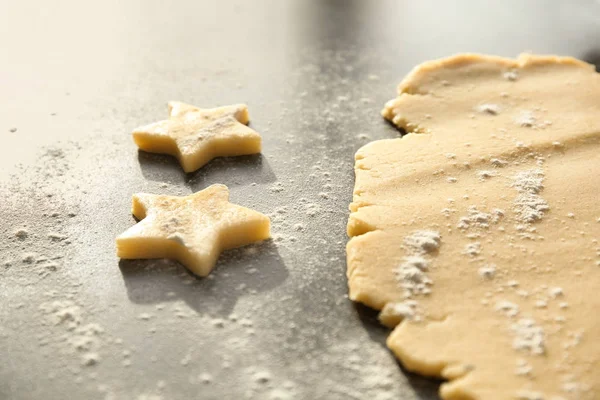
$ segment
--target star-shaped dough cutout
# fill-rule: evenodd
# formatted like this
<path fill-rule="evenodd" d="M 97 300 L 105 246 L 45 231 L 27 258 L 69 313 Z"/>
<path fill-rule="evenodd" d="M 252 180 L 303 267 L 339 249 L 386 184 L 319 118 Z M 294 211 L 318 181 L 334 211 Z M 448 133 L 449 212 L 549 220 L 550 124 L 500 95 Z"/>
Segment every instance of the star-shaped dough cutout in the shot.
<path fill-rule="evenodd" d="M 184 197 L 146 194 L 137 194 L 133 196 L 132 213 L 140 222 L 133 226 L 117 237 L 116 241 L 118 257 L 125 259 L 138 259 L 167 258 L 177 260 L 198 276 L 205 277 L 211 272 L 221 251 L 268 239 L 270 235 L 270 221 L 268 217 L 258 212 L 229 202 L 229 189 L 224 185 L 216 184 L 196 193 Z"/>
<path fill-rule="evenodd" d="M 179 102 L 169 102 L 169 119 L 143 126 L 133 130 L 133 138 L 137 146 L 142 150 L 147 152 L 169 154 L 177 158 L 185 172 L 193 172 L 206 164 L 215 157 L 244 155 L 260 153 L 261 149 L 261 137 L 257 132 L 247 126 L 249 122 L 248 110 L 246 105 L 240 104 L 208 109 L 201 109 L 194 106 Z"/>

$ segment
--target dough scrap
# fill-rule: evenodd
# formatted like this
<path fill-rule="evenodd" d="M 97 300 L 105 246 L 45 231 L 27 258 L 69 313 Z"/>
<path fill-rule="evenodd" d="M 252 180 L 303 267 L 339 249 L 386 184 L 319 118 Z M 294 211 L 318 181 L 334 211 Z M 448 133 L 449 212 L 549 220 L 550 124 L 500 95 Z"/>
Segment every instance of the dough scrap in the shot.
<path fill-rule="evenodd" d="M 221 251 L 268 239 L 270 235 L 270 221 L 268 217 L 256 211 L 229 203 L 229 189 L 224 185 L 216 184 L 194 194 L 182 197 L 146 194 L 137 194 L 133 196 L 132 213 L 140 222 L 133 226 L 117 237 L 116 241 L 118 257 L 125 259 L 169 258 L 179 261 L 195 274 L 202 277 L 207 276 L 214 267 Z"/>
<path fill-rule="evenodd" d="M 243 104 L 233 105 L 209 109 L 202 109 L 180 102 L 169 102 L 169 119 L 161 121 L 137 128 L 132 132 L 134 141 L 140 149 L 148 152 L 169 154 L 177 158 L 185 172 L 192 172 L 203 166 L 215 157 L 247 155 L 261 152 L 261 137 L 257 132 L 247 126 L 249 119 L 247 106 Z"/>
<path fill-rule="evenodd" d="M 423 374 L 447 379 L 439 391 L 444 399 L 592 400 L 600 398 L 600 183 L 600 77 L 589 64 L 570 58 L 522 55 L 516 60 L 468 54 L 425 63 L 415 68 L 398 87 L 399 96 L 387 103 L 381 114 L 408 134 L 401 138 L 371 142 L 355 153 L 356 180 L 348 225 L 347 270 L 350 298 L 381 311 L 381 322 L 394 329 L 386 343 L 407 369 Z M 439 247 L 425 253 L 405 244 L 408 239 L 423 231 L 439 233 Z"/>

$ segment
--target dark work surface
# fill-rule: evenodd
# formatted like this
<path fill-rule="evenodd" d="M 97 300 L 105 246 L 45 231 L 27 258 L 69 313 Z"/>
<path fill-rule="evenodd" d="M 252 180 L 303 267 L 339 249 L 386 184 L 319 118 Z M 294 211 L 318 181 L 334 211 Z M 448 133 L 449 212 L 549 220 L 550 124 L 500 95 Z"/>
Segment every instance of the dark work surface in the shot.
<path fill-rule="evenodd" d="M 386 399 L 435 399 L 439 383 L 404 372 L 384 346 L 387 331 L 377 323 L 375 313 L 348 301 L 345 273 L 345 226 L 353 184 L 353 153 L 370 140 L 400 136 L 378 115 L 383 103 L 394 96 L 397 83 L 416 63 L 461 52 L 481 52 L 513 57 L 524 51 L 575 56 L 599 64 L 600 5 L 598 1 L 289 1 L 73 1 L 50 2 L 25 0 L 0 4 L 0 129 L 3 139 L 0 154 L 0 399 Z M 274 239 L 262 244 L 224 253 L 210 279 L 194 279 L 177 263 L 166 261 L 120 261 L 115 257 L 114 237 L 134 223 L 129 211 L 133 192 L 187 194 L 218 182 L 230 186 L 233 201 L 272 215 Z M 216 160 L 193 174 L 184 174 L 173 158 L 137 152 L 129 134 L 134 127 L 165 118 L 168 100 L 181 100 L 204 108 L 240 102 L 248 103 L 253 127 L 264 136 L 263 155 Z M 102 328 L 99 333 L 68 329 L 69 320 Z M 99 356 L 96 365 L 82 365 L 82 355 L 92 352 Z M 85 351 L 78 350 L 75 341 L 91 337 Z M 18 229 L 26 229 L 28 238 L 15 238 Z"/>

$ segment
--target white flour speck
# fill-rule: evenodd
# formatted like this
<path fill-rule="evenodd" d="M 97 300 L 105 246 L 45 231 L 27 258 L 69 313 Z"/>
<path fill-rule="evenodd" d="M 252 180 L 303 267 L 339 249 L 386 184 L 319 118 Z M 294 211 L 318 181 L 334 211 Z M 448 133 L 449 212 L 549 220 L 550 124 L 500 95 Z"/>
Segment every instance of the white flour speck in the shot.
<path fill-rule="evenodd" d="M 496 303 L 495 310 L 498 311 L 502 312 L 507 316 L 512 318 L 519 314 L 519 307 L 517 304 L 507 301 L 499 301 Z"/>
<path fill-rule="evenodd" d="M 528 224 L 540 220 L 543 216 L 545 212 L 549 210 L 548 204 L 539 194 L 543 188 L 544 172 L 540 169 L 533 169 L 519 172 L 514 176 L 512 186 L 517 190 L 518 194 L 514 201 L 514 205 L 513 209 L 517 216 L 518 222 Z"/>
<path fill-rule="evenodd" d="M 503 213 L 494 212 L 494 214 L 492 214 L 480 211 L 474 204 L 467 209 L 467 215 L 460 218 L 457 227 L 462 230 L 466 230 L 470 228 L 475 228 L 488 229 L 491 223 L 497 223 L 501 217 L 502 217 Z"/>
<path fill-rule="evenodd" d="M 410 320 L 417 319 L 418 317 L 416 313 L 417 302 L 413 300 L 409 300 L 401 302 L 387 303 L 384 307 L 379 316 L 379 319 L 383 321 L 393 321 L 392 325 L 394 325 L 405 319 Z"/>
<path fill-rule="evenodd" d="M 496 115 L 500 113 L 501 109 L 500 108 L 497 104 L 485 103 L 487 104 L 483 104 L 476 106 L 475 110 L 480 113 L 492 115 Z"/>
<path fill-rule="evenodd" d="M 531 111 L 522 111 L 515 119 L 515 123 L 525 128 L 530 128 L 534 126 L 537 120 L 537 118 L 535 117 Z"/>
<path fill-rule="evenodd" d="M 549 289 L 548 290 L 549 295 L 553 298 L 561 297 L 564 295 L 563 290 L 562 288 L 558 287 L 553 287 Z"/>
<path fill-rule="evenodd" d="M 432 285 L 432 281 L 427 276 L 423 270 L 418 267 L 421 263 L 419 260 L 417 265 L 413 264 L 410 260 L 405 259 L 396 269 L 395 272 L 397 277 L 405 291 L 405 297 L 408 298 L 418 294 L 426 294 L 430 293 L 430 286 Z M 414 260 L 414 257 L 410 258 Z"/>
<path fill-rule="evenodd" d="M 439 232 L 430 230 L 419 230 L 414 232 L 410 235 L 404 238 L 404 245 L 407 249 L 413 253 L 420 254 L 430 253 L 438 250 L 441 244 L 441 236 Z"/>
<path fill-rule="evenodd" d="M 490 264 L 479 268 L 478 272 L 481 277 L 485 279 L 493 279 L 496 273 L 496 267 L 494 264 Z"/>
<path fill-rule="evenodd" d="M 441 236 L 439 232 L 430 230 L 419 230 L 404 238 L 403 245 L 407 252 L 399 266 L 395 268 L 394 272 L 400 285 L 404 290 L 404 296 L 408 299 L 415 295 L 425 295 L 430 293 L 430 287 L 433 283 L 424 272 L 428 270 L 430 262 L 425 256 L 438 250 L 441 244 Z"/>
<path fill-rule="evenodd" d="M 496 158 L 492 158 L 490 161 L 491 165 L 497 168 L 502 168 L 509 164 L 508 163 L 508 162 L 501 159 Z"/>
<path fill-rule="evenodd" d="M 547 306 L 547 301 L 543 300 L 537 300 L 534 305 L 535 305 L 536 308 L 546 308 Z"/>
<path fill-rule="evenodd" d="M 457 211 L 454 209 L 449 208 L 445 208 L 441 210 L 441 212 L 444 216 L 449 217 L 453 213 Z"/>
<path fill-rule="evenodd" d="M 472 257 L 474 257 L 480 254 L 481 252 L 481 243 L 479 242 L 472 242 L 474 243 L 470 243 L 465 246 L 464 254 L 466 254 Z"/>
<path fill-rule="evenodd" d="M 485 170 L 481 170 L 477 172 L 477 175 L 480 181 L 484 181 L 495 176 L 497 176 L 497 174 L 495 171 Z"/>
<path fill-rule="evenodd" d="M 87 353 L 82 356 L 82 364 L 85 366 L 91 366 L 96 365 L 99 361 L 100 359 L 98 354 L 94 353 Z"/>
<path fill-rule="evenodd" d="M 200 382 L 204 384 L 208 384 L 212 383 L 213 379 L 212 375 L 208 373 L 201 373 L 199 377 Z"/>
<path fill-rule="evenodd" d="M 269 372 L 265 371 L 260 371 L 255 373 L 254 372 L 253 379 L 254 381 L 260 384 L 267 384 L 270 380 L 271 382 L 271 375 Z"/>
<path fill-rule="evenodd" d="M 517 362 L 517 366 L 515 370 L 515 374 L 519 376 L 530 376 L 533 370 L 533 367 L 524 359 L 518 359 Z"/>
<path fill-rule="evenodd" d="M 505 79 L 511 81 L 516 81 L 518 78 L 518 73 L 514 70 L 510 70 L 503 73 L 504 80 Z"/>
<path fill-rule="evenodd" d="M 513 347 L 515 350 L 528 352 L 534 355 L 540 355 L 545 354 L 545 340 L 543 328 L 537 325 L 533 319 L 523 318 L 511 325 L 511 329 L 514 335 L 513 343 Z"/>

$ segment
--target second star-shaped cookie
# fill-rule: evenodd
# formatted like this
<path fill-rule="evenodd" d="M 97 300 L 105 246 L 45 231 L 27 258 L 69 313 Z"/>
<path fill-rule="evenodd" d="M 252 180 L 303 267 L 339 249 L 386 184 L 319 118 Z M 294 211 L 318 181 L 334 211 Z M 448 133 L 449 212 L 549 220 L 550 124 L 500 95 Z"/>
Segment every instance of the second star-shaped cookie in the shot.
<path fill-rule="evenodd" d="M 268 217 L 256 211 L 229 203 L 229 192 L 226 186 L 217 184 L 191 195 L 182 197 L 162 195 L 142 194 L 133 195 L 132 215 L 141 220 L 116 238 L 117 254 L 121 259 L 171 258 L 180 262 L 196 275 L 206 277 L 213 268 L 221 251 L 268 239 L 270 235 L 270 221 Z"/>
<path fill-rule="evenodd" d="M 137 128 L 133 132 L 134 141 L 140 149 L 148 152 L 169 154 L 177 158 L 185 172 L 192 172 L 198 169 L 217 156 L 235 156 L 261 153 L 261 138 L 259 133 L 248 127 L 249 118 L 247 106 L 243 104 L 234 105 L 208 109 L 201 109 L 194 106 L 179 102 L 169 102 L 169 119 L 161 121 Z"/>

